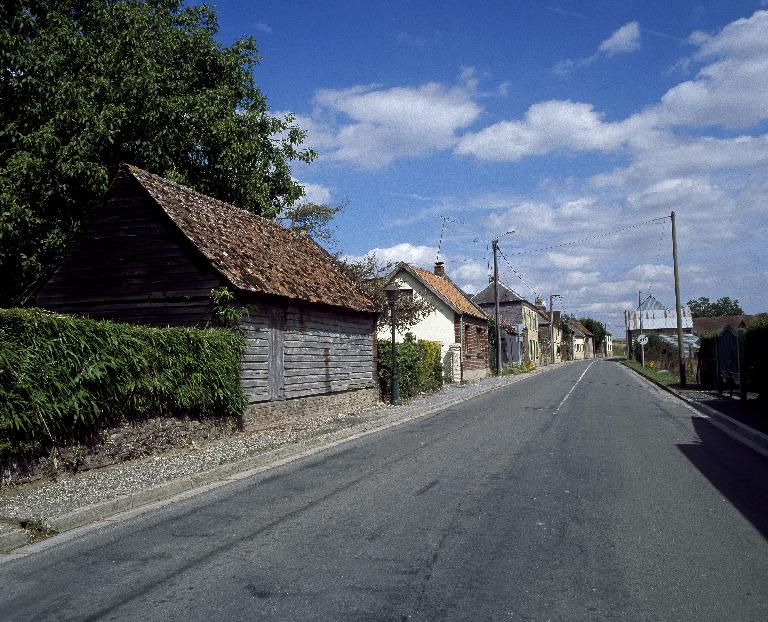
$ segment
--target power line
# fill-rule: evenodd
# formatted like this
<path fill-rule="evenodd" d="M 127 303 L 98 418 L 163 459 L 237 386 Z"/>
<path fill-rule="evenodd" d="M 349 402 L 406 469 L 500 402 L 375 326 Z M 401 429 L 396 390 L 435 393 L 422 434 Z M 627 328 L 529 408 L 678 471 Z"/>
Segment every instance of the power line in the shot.
<path fill-rule="evenodd" d="M 539 295 L 526 281 L 512 266 L 504 254 L 501 248 L 497 245 L 497 249 L 508 266 L 512 271 L 529 290 L 538 298 L 540 297 Z"/>
<path fill-rule="evenodd" d="M 590 240 L 602 238 L 624 231 L 633 229 L 656 222 L 665 220 L 670 218 L 670 216 L 665 216 L 654 218 L 631 225 L 624 226 L 610 231 L 597 234 L 576 240 L 539 248 L 525 250 L 509 254 L 515 256 L 550 250 L 583 243 Z"/>

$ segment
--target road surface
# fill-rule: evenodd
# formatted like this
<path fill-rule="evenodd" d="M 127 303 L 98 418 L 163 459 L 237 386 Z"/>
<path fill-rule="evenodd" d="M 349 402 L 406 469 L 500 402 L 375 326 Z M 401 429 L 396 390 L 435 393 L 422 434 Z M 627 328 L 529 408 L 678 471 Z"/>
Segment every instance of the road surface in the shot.
<path fill-rule="evenodd" d="M 768 620 L 768 460 L 730 438 L 667 394 L 660 392 L 617 363 L 589 360 L 538 375 L 431 416 L 344 444 L 301 460 L 0 565 L 0 619 L 5 620 L 521 620 Z"/>

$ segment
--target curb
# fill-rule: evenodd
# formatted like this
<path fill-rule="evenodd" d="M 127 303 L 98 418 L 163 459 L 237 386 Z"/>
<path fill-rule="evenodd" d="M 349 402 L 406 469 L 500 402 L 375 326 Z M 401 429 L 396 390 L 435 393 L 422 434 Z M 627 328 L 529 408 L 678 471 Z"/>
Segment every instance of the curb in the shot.
<path fill-rule="evenodd" d="M 192 496 L 326 450 L 340 444 L 352 441 L 418 419 L 439 413 L 468 400 L 508 387 L 513 384 L 570 363 L 566 362 L 542 367 L 526 374 L 513 376 L 506 382 L 491 386 L 470 395 L 460 396 L 413 414 L 398 415 L 394 413 L 385 420 L 380 419 L 302 441 L 179 479 L 169 481 L 147 489 L 80 508 L 73 511 L 46 519 L 46 523 L 60 534 L 88 525 L 101 522 L 110 517 L 127 512 L 133 516 L 143 508 L 149 511 L 162 502 L 170 503 L 178 496 Z M 12 532 L 0 535 L 0 554 L 5 554 L 29 544 L 29 534 L 19 527 Z"/>
<path fill-rule="evenodd" d="M 768 435 L 761 432 L 726 415 L 711 407 L 686 397 L 676 391 L 670 387 L 644 375 L 631 367 L 622 365 L 627 369 L 646 381 L 662 389 L 676 397 L 698 412 L 711 420 L 712 424 L 738 441 L 764 456 L 768 458 Z"/>

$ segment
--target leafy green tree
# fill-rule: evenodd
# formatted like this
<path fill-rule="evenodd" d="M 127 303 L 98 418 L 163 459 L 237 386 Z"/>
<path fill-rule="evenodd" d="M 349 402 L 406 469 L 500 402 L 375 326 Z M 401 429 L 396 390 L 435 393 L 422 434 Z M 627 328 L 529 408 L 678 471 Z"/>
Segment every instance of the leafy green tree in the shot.
<path fill-rule="evenodd" d="M 122 162 L 129 162 L 266 217 L 273 217 L 303 196 L 303 189 L 291 178 L 290 162 L 314 160 L 315 152 L 301 147 L 305 133 L 293 123 L 293 118 L 270 116 L 266 99 L 255 83 L 253 71 L 260 59 L 254 39 L 244 38 L 227 47 L 214 39 L 218 28 L 216 13 L 210 6 L 185 6 L 181 0 L 6 0 L 0 9 L 0 255 L 0 304 L 9 304 L 58 257 L 90 209 L 97 203 Z"/>
<path fill-rule="evenodd" d="M 336 247 L 335 232 L 330 222 L 347 207 L 348 202 L 344 201 L 336 205 L 300 201 L 282 211 L 279 218 L 284 221 L 291 230 L 311 237 L 332 247 Z"/>
<path fill-rule="evenodd" d="M 379 314 L 378 328 L 391 328 L 391 320 L 390 309 L 386 292 L 384 288 L 387 284 L 386 277 L 396 264 L 379 260 L 373 252 L 360 260 L 339 259 L 339 263 L 342 269 L 351 279 L 358 283 L 363 290 L 373 302 Z M 419 296 L 409 296 L 401 294 L 397 299 L 395 306 L 396 326 L 398 330 L 407 330 L 431 313 L 434 309 L 433 305 Z"/>
<path fill-rule="evenodd" d="M 594 344 L 595 352 L 600 352 L 605 339 L 606 331 L 602 323 L 591 318 L 584 317 L 577 320 L 582 324 L 591 332 L 593 333 L 594 339 Z"/>
<path fill-rule="evenodd" d="M 690 310 L 693 317 L 710 317 L 723 316 L 742 315 L 744 312 L 740 305 L 738 300 L 727 297 L 722 297 L 712 303 L 708 297 L 701 297 L 695 300 L 689 300 L 687 305 Z"/>

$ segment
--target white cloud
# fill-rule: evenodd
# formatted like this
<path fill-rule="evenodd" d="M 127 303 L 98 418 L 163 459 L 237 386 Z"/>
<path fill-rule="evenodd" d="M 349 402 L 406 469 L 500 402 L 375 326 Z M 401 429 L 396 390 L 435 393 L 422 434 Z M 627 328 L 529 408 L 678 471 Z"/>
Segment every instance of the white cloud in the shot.
<path fill-rule="evenodd" d="M 257 22 L 253 25 L 253 29 L 256 31 L 268 34 L 271 34 L 273 31 L 271 27 L 267 24 L 262 22 Z"/>
<path fill-rule="evenodd" d="M 529 156 L 541 155 L 558 151 L 615 151 L 623 145 L 634 129 L 633 124 L 613 123 L 603 121 L 602 115 L 594 110 L 591 104 L 557 100 L 536 103 L 530 107 L 521 121 L 502 121 L 478 132 L 464 134 L 456 148 L 456 153 L 463 155 L 471 155 L 481 160 L 500 161 L 516 161 Z"/>
<path fill-rule="evenodd" d="M 367 255 L 374 254 L 378 259 L 388 262 L 396 262 L 403 261 L 420 266 L 433 266 L 437 253 L 437 248 L 423 245 L 414 245 L 406 242 L 389 247 L 379 247 L 371 249 L 362 256 L 355 256 L 349 257 L 349 259 L 358 260 Z"/>
<path fill-rule="evenodd" d="M 586 267 L 590 263 L 590 259 L 588 256 L 580 255 L 576 255 L 557 252 L 549 252 L 546 256 L 550 264 L 557 268 L 571 269 L 572 270 Z"/>
<path fill-rule="evenodd" d="M 591 272 L 575 271 L 570 271 L 565 274 L 565 282 L 570 285 L 578 285 L 576 286 L 590 285 L 598 282 L 600 277 L 600 272 L 595 271 Z"/>
<path fill-rule="evenodd" d="M 618 29 L 607 39 L 602 42 L 598 48 L 599 52 L 609 56 L 616 54 L 633 52 L 640 48 L 640 28 L 637 20 L 626 24 Z"/>
<path fill-rule="evenodd" d="M 304 182 L 297 182 L 303 186 L 305 193 L 302 200 L 313 203 L 326 204 L 330 202 L 331 198 L 331 189 L 323 185 L 319 184 Z"/>
<path fill-rule="evenodd" d="M 641 43 L 640 25 L 636 20 L 624 25 L 612 33 L 610 37 L 601 42 L 596 52 L 589 56 L 578 59 L 565 59 L 557 63 L 552 69 L 553 73 L 560 75 L 564 75 L 577 67 L 590 65 L 601 58 L 608 58 L 617 54 L 624 54 L 639 50 Z"/>
<path fill-rule="evenodd" d="M 660 125 L 722 125 L 733 128 L 747 128 L 768 117 L 766 98 L 768 94 L 768 11 L 758 11 L 749 18 L 736 20 L 713 36 L 695 32 L 690 41 L 699 46 L 693 60 L 706 62 L 694 79 L 682 83 L 669 90 L 662 98 L 657 111 Z"/>
<path fill-rule="evenodd" d="M 673 266 L 657 264 L 641 264 L 636 266 L 627 273 L 628 276 L 634 279 L 638 279 L 641 281 L 645 281 L 663 276 L 670 277 L 673 273 Z"/>
<path fill-rule="evenodd" d="M 369 169 L 385 167 L 396 158 L 423 156 L 432 152 L 451 148 L 457 141 L 457 131 L 467 127 L 480 115 L 481 107 L 473 101 L 474 78 L 464 70 L 462 86 L 450 87 L 434 82 L 414 87 L 394 87 L 384 89 L 377 85 L 364 85 L 341 89 L 320 89 L 313 98 L 315 108 L 311 117 L 298 119 L 299 124 L 308 130 L 310 145 L 324 152 L 325 157 Z"/>

